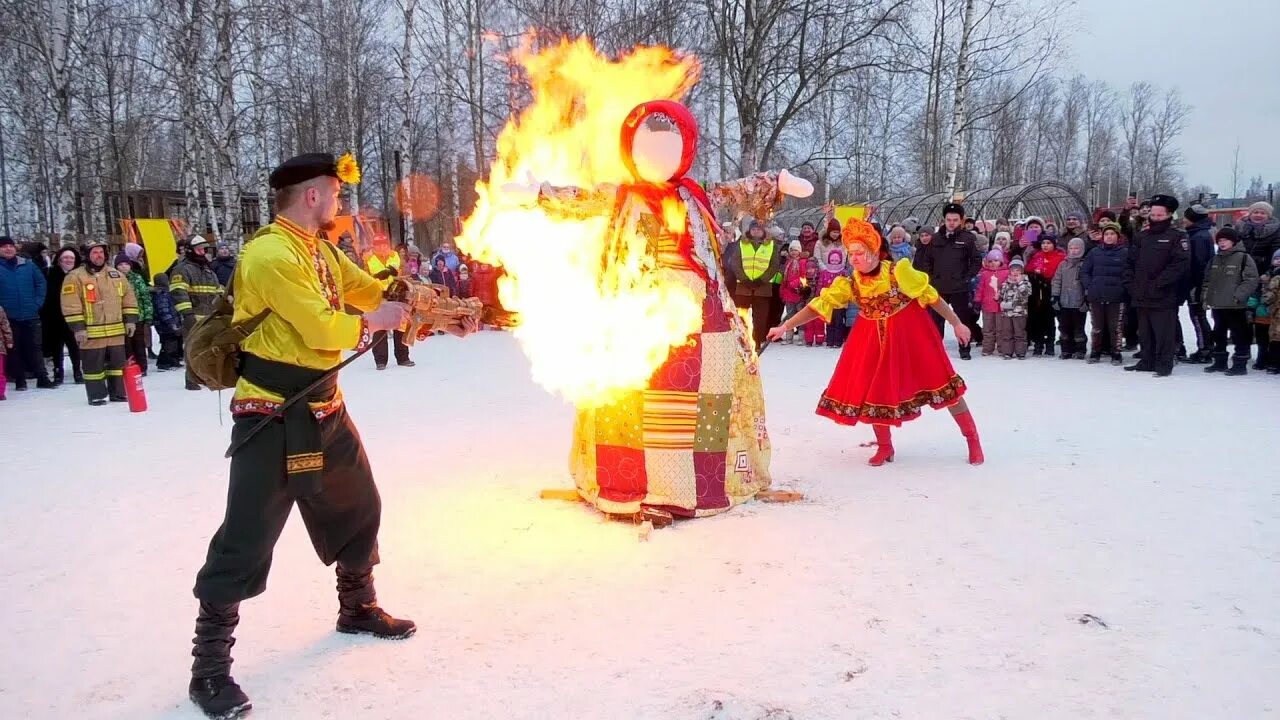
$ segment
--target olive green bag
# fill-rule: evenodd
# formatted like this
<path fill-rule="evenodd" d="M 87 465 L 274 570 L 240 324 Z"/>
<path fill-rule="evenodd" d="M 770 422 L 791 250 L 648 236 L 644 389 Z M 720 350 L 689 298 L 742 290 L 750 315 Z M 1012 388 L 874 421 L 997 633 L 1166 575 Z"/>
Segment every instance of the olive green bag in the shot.
<path fill-rule="evenodd" d="M 231 322 L 234 315 L 234 300 L 233 289 L 235 279 L 234 274 L 226 289 L 216 302 L 212 314 L 198 321 L 188 333 L 184 346 L 187 368 L 197 383 L 211 390 L 221 390 L 234 388 L 240 376 L 240 355 L 242 342 L 253 333 L 272 311 L 268 309 L 248 320 L 238 324 Z"/>

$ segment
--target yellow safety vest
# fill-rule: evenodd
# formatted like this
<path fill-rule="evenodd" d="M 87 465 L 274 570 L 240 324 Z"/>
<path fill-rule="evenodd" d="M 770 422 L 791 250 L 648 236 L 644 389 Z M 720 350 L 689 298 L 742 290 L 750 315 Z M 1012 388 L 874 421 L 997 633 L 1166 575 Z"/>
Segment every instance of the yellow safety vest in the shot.
<path fill-rule="evenodd" d="M 379 259 L 376 254 L 371 253 L 366 261 L 367 269 L 369 274 L 375 276 L 382 272 L 386 268 L 394 268 L 398 271 L 401 266 L 400 258 L 398 253 L 392 252 L 384 263 Z M 380 279 L 379 281 L 384 289 L 390 285 L 392 278 Z"/>
<path fill-rule="evenodd" d="M 740 242 L 744 273 L 747 278 L 752 281 L 758 281 L 769 267 L 775 250 L 775 244 L 771 241 L 761 244 L 758 248 L 746 240 Z"/>

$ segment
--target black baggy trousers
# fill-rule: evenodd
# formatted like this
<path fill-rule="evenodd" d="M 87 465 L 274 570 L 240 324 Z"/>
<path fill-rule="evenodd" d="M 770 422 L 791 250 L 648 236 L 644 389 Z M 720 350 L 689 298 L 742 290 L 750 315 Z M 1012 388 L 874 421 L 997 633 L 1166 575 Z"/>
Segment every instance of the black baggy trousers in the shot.
<path fill-rule="evenodd" d="M 372 567 L 379 561 L 377 537 L 380 525 L 381 502 L 359 434 L 344 407 L 320 421 L 324 461 L 320 493 L 307 497 L 294 497 L 286 489 L 285 428 L 283 422 L 273 421 L 233 455 L 226 509 L 222 525 L 211 539 L 205 564 L 198 572 L 193 594 L 204 602 L 231 604 L 264 593 L 273 550 L 296 501 L 316 553 L 327 566 L 337 561 L 342 567 L 357 571 Z M 235 419 L 231 441 L 236 444 L 262 416 L 246 415 Z"/>

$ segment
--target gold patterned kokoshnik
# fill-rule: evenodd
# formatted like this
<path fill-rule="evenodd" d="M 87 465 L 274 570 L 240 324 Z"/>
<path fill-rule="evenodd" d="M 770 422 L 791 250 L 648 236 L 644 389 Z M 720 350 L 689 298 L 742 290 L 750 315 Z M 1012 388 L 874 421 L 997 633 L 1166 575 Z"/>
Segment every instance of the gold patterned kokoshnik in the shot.
<path fill-rule="evenodd" d="M 287 474 L 292 474 L 322 470 L 324 466 L 324 457 L 323 452 L 315 452 L 292 455 L 287 456 Z"/>

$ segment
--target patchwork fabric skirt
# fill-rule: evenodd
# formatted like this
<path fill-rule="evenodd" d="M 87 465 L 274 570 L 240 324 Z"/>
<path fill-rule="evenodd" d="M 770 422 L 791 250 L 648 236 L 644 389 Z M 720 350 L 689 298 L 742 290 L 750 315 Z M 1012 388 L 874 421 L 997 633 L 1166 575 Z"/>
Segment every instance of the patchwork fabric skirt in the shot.
<path fill-rule="evenodd" d="M 579 494 L 606 513 L 632 514 L 647 506 L 663 509 L 677 516 L 694 517 L 714 514 L 733 507 L 769 487 L 770 441 L 765 422 L 764 400 L 757 359 L 749 334 L 723 287 L 692 272 L 681 272 L 682 278 L 703 302 L 702 330 L 691 336 L 687 344 L 674 348 L 644 390 L 631 392 L 611 404 L 578 412 L 571 455 L 571 468 Z"/>
<path fill-rule="evenodd" d="M 828 387 L 820 399 L 816 413 L 840 424 L 851 425 L 862 423 L 896 426 L 919 417 L 923 407 L 945 408 L 957 403 L 967 390 L 964 382 L 954 370 L 937 330 L 925 308 L 912 301 L 894 314 L 882 319 L 863 318 L 853 326 Z"/>

